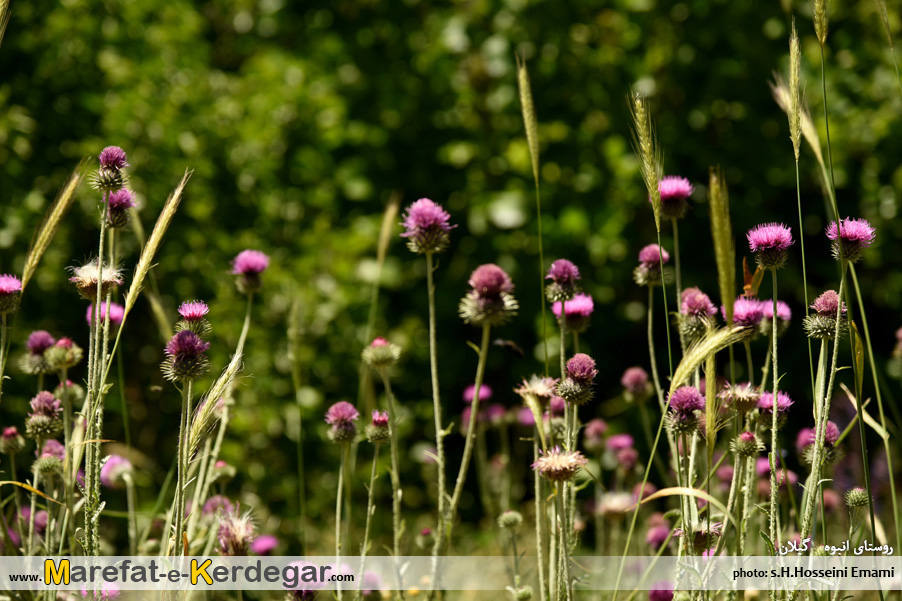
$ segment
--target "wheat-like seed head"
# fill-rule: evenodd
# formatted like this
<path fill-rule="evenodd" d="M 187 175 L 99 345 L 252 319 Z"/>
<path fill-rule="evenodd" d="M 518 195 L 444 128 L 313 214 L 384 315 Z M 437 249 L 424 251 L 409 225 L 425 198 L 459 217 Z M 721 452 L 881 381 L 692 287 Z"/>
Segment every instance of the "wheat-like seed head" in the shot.
<path fill-rule="evenodd" d="M 827 0 L 811 0 L 814 24 L 817 37 L 822 48 L 825 46 L 828 28 Z"/>
<path fill-rule="evenodd" d="M 380 269 L 384 264 L 388 249 L 392 240 L 394 239 L 393 232 L 401 200 L 401 196 L 399 192 L 394 192 L 391 196 L 389 202 L 384 211 L 379 238 L 377 250 L 377 261 Z"/>
<path fill-rule="evenodd" d="M 517 56 L 517 71 L 519 92 L 523 119 L 535 182 L 538 183 L 539 177 L 539 152 L 538 129 L 537 120 L 528 72 L 524 62 Z"/>
<path fill-rule="evenodd" d="M 10 0 L 0 0 L 0 45 L 2 45 L 2 41 L 11 16 L 10 5 Z"/>
<path fill-rule="evenodd" d="M 653 124 L 648 104 L 647 98 L 638 93 L 631 93 L 628 99 L 633 122 L 633 144 L 640 170 L 650 198 L 654 214 L 657 231 L 660 232 L 661 210 L 661 200 L 658 185 L 663 175 L 663 171 L 659 148 L 656 143 Z"/>
<path fill-rule="evenodd" d="M 217 408 L 220 399 L 224 398 L 233 386 L 242 367 L 242 353 L 236 352 L 229 364 L 209 389 L 200 404 L 200 411 L 194 416 L 189 429 L 188 444 L 189 457 L 194 455 L 200 444 L 213 427 L 218 419 Z"/>
<path fill-rule="evenodd" d="M 41 224 L 36 232 L 25 263 L 22 278 L 22 287 L 23 291 L 34 274 L 43 255 L 57 232 L 65 214 L 74 201 L 76 192 L 84 177 L 87 159 L 83 159 L 69 177 L 61 189 L 56 198 L 45 214 Z"/>
<path fill-rule="evenodd" d="M 747 334 L 747 330 L 739 326 L 727 326 L 711 330 L 697 342 L 688 348 L 684 356 L 674 372 L 669 391 L 671 395 L 679 388 L 689 382 L 699 367 L 711 356 L 724 349 L 730 345 L 739 341 Z"/>
<path fill-rule="evenodd" d="M 888 12 L 885 0 L 875 0 L 880 18 L 887 36 L 889 46 L 891 50 L 894 50 L 894 45 L 892 31 L 888 16 Z"/>
<path fill-rule="evenodd" d="M 790 42 L 790 69 L 789 92 L 789 108 L 788 112 L 790 132 L 796 161 L 800 158 L 802 98 L 801 85 L 801 56 L 800 43 L 793 18 Z"/>
<path fill-rule="evenodd" d="M 727 324 L 732 324 L 733 314 L 733 307 L 736 287 L 735 244 L 733 237 L 730 217 L 728 191 L 722 171 L 718 168 L 711 167 L 709 171 L 709 205 L 711 228 L 718 274 L 718 280 L 721 299 L 725 310 Z"/>
<path fill-rule="evenodd" d="M 802 135 L 810 147 L 823 171 L 827 170 L 819 141 L 819 137 L 811 116 L 809 107 L 804 96 L 800 94 L 799 102 L 800 104 L 800 123 Z M 789 110 L 790 88 L 779 73 L 774 73 L 774 81 L 770 83 L 771 88 L 775 100 L 782 110 L 789 116 Z"/>
<path fill-rule="evenodd" d="M 140 293 L 145 279 L 148 273 L 153 266 L 153 259 L 176 212 L 181 201 L 184 189 L 193 171 L 186 171 L 181 181 L 175 190 L 169 196 L 159 216 L 149 239 L 145 245 L 135 270 L 135 274 L 125 297 L 125 309 L 123 318 L 124 322 L 135 303 Z"/>

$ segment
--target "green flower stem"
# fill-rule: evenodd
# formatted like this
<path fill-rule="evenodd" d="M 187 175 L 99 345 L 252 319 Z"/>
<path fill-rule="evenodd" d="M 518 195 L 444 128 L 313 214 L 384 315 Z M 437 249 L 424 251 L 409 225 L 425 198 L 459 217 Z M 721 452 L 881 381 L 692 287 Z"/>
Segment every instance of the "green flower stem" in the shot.
<path fill-rule="evenodd" d="M 393 542 L 393 554 L 395 558 L 401 557 L 400 546 L 402 532 L 401 513 L 401 502 L 403 494 L 401 487 L 398 444 L 397 411 L 395 407 L 390 381 L 385 368 L 379 370 L 386 392 L 390 426 L 390 444 L 391 466 L 390 478 L 392 486 Z M 396 564 L 396 568 L 400 597 L 404 599 L 403 584 L 400 567 Z"/>
<path fill-rule="evenodd" d="M 341 443 L 341 455 L 337 486 L 335 512 L 335 560 L 336 566 L 340 566 L 342 539 L 341 529 L 343 498 L 343 485 L 345 478 L 346 467 L 349 451 L 349 444 Z M 341 584 L 339 583 L 336 590 L 337 601 L 341 601 L 343 597 L 342 592 Z"/>
<path fill-rule="evenodd" d="M 26 551 L 26 555 L 33 555 L 35 551 L 34 544 L 34 527 L 36 508 L 37 495 L 33 491 L 31 494 L 29 524 Z M 35 490 L 39 490 L 40 480 L 40 474 L 35 463 L 33 470 L 33 478 L 32 485 Z M 40 438 L 36 439 L 38 453 L 43 447 L 44 440 Z"/>
<path fill-rule="evenodd" d="M 8 336 L 7 313 L 3 313 L 0 317 L 0 401 L 2 401 L 2 395 L 4 376 L 6 363 L 8 352 Z"/>
<path fill-rule="evenodd" d="M 564 496 L 567 489 L 563 486 L 559 486 L 555 495 L 555 499 L 557 506 L 558 518 L 561 541 L 560 560 L 562 567 L 563 586 L 565 594 L 566 601 L 570 601 L 572 597 L 572 583 L 570 567 L 569 541 L 568 532 L 567 515 L 564 511 Z"/>
<path fill-rule="evenodd" d="M 435 294 L 433 254 L 426 252 L 426 262 L 429 326 L 430 370 L 432 387 L 434 422 L 436 441 L 437 485 L 437 540 L 445 537 L 447 488 L 446 479 L 446 459 L 444 449 L 444 441 L 445 433 L 442 416 L 437 355 Z"/>
<path fill-rule="evenodd" d="M 175 541 L 175 555 L 182 555 L 184 550 L 182 533 L 185 529 L 186 486 L 188 463 L 188 443 L 187 439 L 190 426 L 189 416 L 191 412 L 193 380 L 188 379 L 182 389 L 182 408 L 179 435 L 178 452 L 177 482 L 175 495 L 174 516 L 175 529 L 174 533 Z M 203 501 L 198 499 L 199 503 Z"/>
<path fill-rule="evenodd" d="M 70 552 L 74 552 L 74 525 L 68 517 L 74 513 L 74 477 L 70 477 L 72 471 L 72 443 L 71 439 L 72 425 L 72 410 L 68 392 L 68 368 L 63 367 L 60 373 L 60 379 L 62 386 L 62 399 L 64 423 L 64 444 L 65 454 L 63 462 L 63 484 L 65 496 L 65 506 L 67 514 L 66 526 L 69 543 Z M 59 535 L 64 539 L 64 532 Z"/>
<path fill-rule="evenodd" d="M 379 451 L 379 443 L 375 441 L 370 480 L 368 491 L 368 495 L 365 525 L 363 541 L 361 545 L 361 561 L 359 573 L 357 580 L 362 583 L 365 572 L 367 555 L 368 551 L 371 520 L 375 510 L 374 503 L 374 494 L 377 470 Z M 358 601 L 362 599 L 363 595 L 363 588 L 360 588 L 357 595 Z"/>
<path fill-rule="evenodd" d="M 777 485 L 777 464 L 779 460 L 778 453 L 778 384 L 779 380 L 777 348 L 777 326 L 778 322 L 777 295 L 777 277 L 775 269 L 771 269 L 773 290 L 773 311 L 771 340 L 772 344 L 771 351 L 773 362 L 773 400 L 771 430 L 771 450 L 769 459 L 771 484 L 769 512 L 770 539 L 775 548 L 780 547 L 778 526 Z"/>
<path fill-rule="evenodd" d="M 137 520 L 135 496 L 134 483 L 131 474 L 125 473 L 123 477 L 126 487 L 128 514 L 128 533 L 130 554 L 134 556 L 137 555 Z"/>
<path fill-rule="evenodd" d="M 539 586 L 538 597 L 540 601 L 550 601 L 550 595 L 545 586 L 545 570 L 543 556 L 544 556 L 545 540 L 544 523 L 545 525 L 545 502 L 542 487 L 543 481 L 539 472 L 534 469 L 534 492 L 535 514 L 537 567 Z M 538 460 L 539 456 L 539 442 L 538 431 L 533 435 L 533 456 L 534 462 Z M 536 424 L 536 429 L 543 426 L 540 424 Z"/>
<path fill-rule="evenodd" d="M 465 483 L 475 440 L 476 417 L 479 413 L 480 400 L 479 396 L 484 377 L 485 367 L 490 341 L 491 325 L 487 323 L 482 326 L 482 337 L 474 387 L 474 396 L 471 406 L 471 418 L 468 424 L 463 455 L 453 493 L 449 502 L 447 509 L 444 521 L 444 526 L 437 535 L 433 548 L 431 588 L 429 596 L 430 601 L 434 599 L 438 590 L 436 581 L 439 571 L 439 556 L 443 553 L 446 542 L 450 540 L 454 521 Z"/>

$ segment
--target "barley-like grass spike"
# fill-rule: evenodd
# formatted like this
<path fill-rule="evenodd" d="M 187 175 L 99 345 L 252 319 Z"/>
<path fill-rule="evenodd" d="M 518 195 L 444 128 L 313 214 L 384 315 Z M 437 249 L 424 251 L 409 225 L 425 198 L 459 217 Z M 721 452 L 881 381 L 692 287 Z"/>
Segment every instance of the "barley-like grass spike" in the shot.
<path fill-rule="evenodd" d="M 517 69 L 519 93 L 524 124 L 535 182 L 538 183 L 539 177 L 539 152 L 538 127 L 530 81 L 527 68 L 524 61 L 517 56 Z"/>

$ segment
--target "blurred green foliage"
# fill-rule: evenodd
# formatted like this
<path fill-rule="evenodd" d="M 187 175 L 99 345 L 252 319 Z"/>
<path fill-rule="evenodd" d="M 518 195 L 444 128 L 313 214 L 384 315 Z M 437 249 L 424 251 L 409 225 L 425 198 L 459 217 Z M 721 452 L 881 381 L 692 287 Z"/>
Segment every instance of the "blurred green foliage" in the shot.
<path fill-rule="evenodd" d="M 437 270 L 440 358 L 446 421 L 459 421 L 460 395 L 475 369 L 476 357 L 464 344 L 478 333 L 461 325 L 455 311 L 470 271 L 483 262 L 497 262 L 511 272 L 522 308 L 519 319 L 497 332 L 527 350 L 524 360 L 493 347 L 486 378 L 501 403 L 516 404 L 511 389 L 520 378 L 542 369 L 535 203 L 516 86 L 515 52 L 528 61 L 540 126 L 546 260 L 567 256 L 578 264 L 597 306 L 594 323 L 581 344 L 600 361 L 600 400 L 619 394 L 619 375 L 628 365 L 646 365 L 644 293 L 630 277 L 638 249 L 655 239 L 654 224 L 631 150 L 626 96 L 631 88 L 650 95 L 667 173 L 688 176 L 696 185 L 694 209 L 681 225 L 683 281 L 717 295 L 704 189 L 709 165 L 722 165 L 729 183 L 738 257 L 747 255 L 742 232 L 761 221 L 785 221 L 797 230 L 794 169 L 787 125 L 767 86 L 773 70 L 786 70 L 789 19 L 798 17 L 809 102 L 823 140 L 824 132 L 819 53 L 807 2 L 736 0 L 423 1 L 137 0 L 12 1 L 12 18 L 0 55 L 0 206 L 0 272 L 21 272 L 29 238 L 57 189 L 81 158 L 114 143 L 129 151 L 131 184 L 141 200 L 140 218 L 147 229 L 186 167 L 194 170 L 182 207 L 163 244 L 155 272 L 170 315 L 181 300 L 199 298 L 211 302 L 215 366 L 223 366 L 237 338 L 244 307 L 228 273 L 230 259 L 243 248 L 260 248 L 274 258 L 254 315 L 246 366 L 223 455 L 241 468 L 229 492 L 257 509 L 263 530 L 277 531 L 296 549 L 295 441 L 298 433 L 286 332 L 292 306 L 299 308 L 306 450 L 310 516 L 329 515 L 337 452 L 325 443 L 322 416 L 326 403 L 357 397 L 359 356 L 365 337 L 381 214 L 392 192 L 403 194 L 402 206 L 424 195 L 446 205 L 459 227 Z M 902 224 L 896 218 L 902 178 L 902 99 L 875 4 L 833 3 L 826 56 L 833 154 L 841 213 L 868 217 L 879 232 L 859 271 L 881 369 L 892 346 L 902 304 Z M 406 479 L 416 478 L 415 450 L 432 438 L 426 319 L 425 264 L 394 237 L 382 277 L 375 331 L 404 346 L 405 356 L 395 375 L 396 393 L 405 409 Z M 85 187 L 47 255 L 17 319 L 13 352 L 18 354 L 29 330 L 40 327 L 87 342 L 84 308 L 66 279 L 65 268 L 91 256 L 97 236 L 98 196 Z M 158 374 L 163 344 L 143 300 L 123 344 L 134 445 L 147 455 L 148 478 L 160 482 L 174 455 L 178 394 Z M 823 233 L 826 216 L 816 163 L 807 149 L 800 162 L 811 293 L 838 285 Z M 807 408 L 807 351 L 798 316 L 803 313 L 800 261 L 796 255 L 781 275 L 781 291 L 797 317 L 781 352 L 785 388 Z M 0 415 L 3 424 L 20 423 L 33 384 L 12 369 Z M 410 533 L 429 523 L 431 484 L 405 489 Z M 131 270 L 140 248 L 129 233 L 122 240 L 124 264 Z M 106 437 L 122 440 L 121 419 L 110 418 Z M 899 30 L 899 1 L 889 0 L 891 26 Z M 461 438 L 449 438 L 450 457 L 459 457 Z M 107 406 L 120 411 L 116 389 Z M 477 517 L 474 497 L 464 513 Z M 584 414 L 605 410 L 601 401 Z"/>

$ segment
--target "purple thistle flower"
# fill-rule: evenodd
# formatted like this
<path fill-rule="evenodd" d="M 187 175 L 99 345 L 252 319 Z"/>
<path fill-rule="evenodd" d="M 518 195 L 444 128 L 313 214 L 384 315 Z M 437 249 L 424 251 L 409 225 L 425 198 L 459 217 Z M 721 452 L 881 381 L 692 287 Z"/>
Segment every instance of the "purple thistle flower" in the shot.
<path fill-rule="evenodd" d="M 823 317 L 836 317 L 840 302 L 839 296 L 835 290 L 827 290 L 815 299 L 811 305 L 811 309 Z M 842 303 L 842 314 L 846 314 L 846 308 L 845 303 Z"/>
<path fill-rule="evenodd" d="M 102 150 L 99 156 L 99 162 L 101 167 L 107 169 L 120 170 L 125 167 L 129 166 L 126 153 L 123 149 L 117 146 L 108 146 Z"/>
<path fill-rule="evenodd" d="M 60 417 L 62 410 L 61 403 L 52 393 L 45 391 L 40 391 L 30 402 L 31 411 L 26 419 L 26 433 L 29 438 L 42 439 L 51 438 L 59 434 L 63 427 Z"/>
<path fill-rule="evenodd" d="M 668 252 L 660 247 L 656 244 L 649 244 L 640 250 L 638 257 L 641 264 L 652 266 L 659 266 L 660 262 L 667 264 L 670 257 Z"/>
<path fill-rule="evenodd" d="M 606 446 L 607 450 L 615 453 L 624 449 L 631 448 L 634 446 L 634 438 L 629 434 L 621 433 L 623 434 L 615 434 L 608 437 Z"/>
<path fill-rule="evenodd" d="M 645 393 L 648 385 L 649 379 L 648 373 L 642 368 L 637 366 L 629 368 L 624 372 L 621 378 L 621 384 L 627 392 L 634 396 L 638 396 Z"/>
<path fill-rule="evenodd" d="M 833 243 L 833 253 L 836 258 L 842 258 L 854 263 L 859 260 L 862 252 L 874 242 L 876 230 L 866 219 L 861 218 L 855 219 L 848 217 L 837 225 L 836 221 L 831 222 L 826 230 L 826 235 Z"/>
<path fill-rule="evenodd" d="M 134 195 L 132 191 L 124 188 L 112 192 L 107 196 L 107 201 L 110 211 L 124 211 L 137 205 L 134 200 Z"/>
<path fill-rule="evenodd" d="M 81 589 L 81 596 L 84 598 L 89 598 L 95 601 L 108 601 L 119 598 L 121 596 L 121 592 L 119 588 L 115 583 L 103 581 L 98 585 L 100 590 L 93 590 L 89 591 L 86 587 Z"/>
<path fill-rule="evenodd" d="M 250 550 L 254 555 L 265 556 L 271 555 L 274 550 L 278 547 L 279 541 L 275 536 L 267 534 L 257 536 L 250 545 Z"/>
<path fill-rule="evenodd" d="M 684 316 L 701 317 L 713 317 L 717 312 L 715 305 L 711 302 L 710 298 L 697 287 L 691 287 L 682 291 L 680 311 Z"/>
<path fill-rule="evenodd" d="M 401 236 L 407 239 L 409 249 L 418 254 L 443 252 L 449 244 L 449 232 L 457 225 L 450 225 L 450 215 L 438 204 L 427 198 L 421 198 L 407 207 L 401 224 L 405 229 Z"/>
<path fill-rule="evenodd" d="M 559 259 L 554 261 L 549 269 L 545 279 L 550 279 L 555 283 L 562 286 L 573 286 L 581 277 L 577 266 L 567 259 Z"/>
<path fill-rule="evenodd" d="M 525 427 L 530 427 L 535 426 L 535 417 L 531 409 L 527 407 L 521 407 L 517 410 L 516 419 L 518 424 Z"/>
<path fill-rule="evenodd" d="M 764 413 L 768 415 L 772 415 L 774 402 L 773 401 L 773 394 L 771 391 L 762 393 L 758 402 L 758 408 Z M 778 415 L 785 415 L 794 403 L 790 398 L 789 395 L 782 391 L 778 391 L 777 398 L 777 403 Z"/>
<path fill-rule="evenodd" d="M 65 458 L 65 446 L 56 439 L 49 439 L 44 444 L 38 457 L 43 457 L 47 456 L 62 460 Z"/>
<path fill-rule="evenodd" d="M 30 415 L 33 416 L 39 415 L 54 418 L 59 416 L 62 410 L 60 402 L 52 393 L 45 391 L 40 391 L 30 402 L 31 411 Z"/>
<path fill-rule="evenodd" d="M 356 435 L 356 422 L 359 417 L 359 413 L 355 407 L 350 403 L 346 401 L 341 401 L 334 404 L 326 411 L 325 422 L 331 426 L 330 435 L 334 441 L 339 443 L 350 442 Z"/>
<path fill-rule="evenodd" d="M 780 223 L 766 223 L 749 230 L 747 234 L 750 250 L 757 254 L 756 258 L 760 266 L 767 269 L 775 269 L 780 267 L 785 263 L 787 250 L 793 243 L 791 228 Z"/>
<path fill-rule="evenodd" d="M 221 512 L 225 514 L 230 514 L 234 512 L 235 508 L 233 503 L 226 497 L 222 495 L 214 495 L 207 500 L 202 509 L 202 516 L 209 516 Z"/>
<path fill-rule="evenodd" d="M 646 543 L 654 549 L 659 549 L 669 537 L 671 532 L 671 528 L 663 525 L 655 525 L 650 527 L 646 535 Z"/>
<path fill-rule="evenodd" d="M 100 478 L 102 484 L 107 487 L 115 489 L 124 486 L 125 482 L 125 476 L 132 471 L 132 463 L 127 459 L 118 455 L 110 455 L 101 469 Z"/>
<path fill-rule="evenodd" d="M 162 366 L 163 375 L 171 381 L 200 378 L 206 372 L 209 366 L 209 360 L 203 355 L 210 347 L 210 343 L 205 341 L 192 331 L 188 330 L 181 330 L 172 337 L 165 347 L 166 358 Z"/>
<path fill-rule="evenodd" d="M 636 465 L 638 458 L 638 451 L 634 448 L 628 448 L 616 452 L 615 457 L 617 462 L 622 469 L 627 472 L 631 471 Z"/>
<path fill-rule="evenodd" d="M 240 252 L 232 261 L 232 275 L 244 275 L 261 274 L 269 267 L 269 257 L 261 251 L 248 249 Z"/>
<path fill-rule="evenodd" d="M 43 355 L 44 352 L 55 344 L 55 339 L 47 331 L 39 330 L 31 333 L 28 338 L 26 345 L 29 354 L 34 355 Z"/>
<path fill-rule="evenodd" d="M 747 328 L 754 328 L 759 325 L 764 316 L 764 312 L 763 303 L 756 299 L 740 297 L 735 300 L 733 311 L 733 316 L 734 324 Z M 725 307 L 721 307 L 721 312 L 726 320 L 726 311 Z"/>
<path fill-rule="evenodd" d="M 566 410 L 566 400 L 559 396 L 554 396 L 550 399 L 548 407 L 548 411 L 551 417 L 564 417 Z"/>
<path fill-rule="evenodd" d="M 583 353 L 577 353 L 566 363 L 566 370 L 569 377 L 580 384 L 586 385 L 591 383 L 597 375 L 596 363 L 591 357 Z"/>
<path fill-rule="evenodd" d="M 832 421 L 828 421 L 825 428 L 824 436 L 824 440 L 825 444 L 832 446 L 836 444 L 841 434 L 839 429 L 837 425 Z"/>
<path fill-rule="evenodd" d="M 480 402 L 488 400 L 492 397 L 493 391 L 487 384 L 480 384 L 479 397 Z M 463 397 L 463 401 L 468 404 L 473 402 L 475 394 L 475 384 L 471 384 L 464 390 Z"/>
<path fill-rule="evenodd" d="M 649 601 L 672 601 L 674 597 L 674 591 L 672 583 L 668 581 L 659 581 L 661 582 L 654 583 L 648 594 Z"/>
<path fill-rule="evenodd" d="M 491 425 L 500 425 L 506 416 L 506 409 L 501 403 L 492 403 L 485 408 L 484 417 Z"/>
<path fill-rule="evenodd" d="M 514 287 L 512 280 L 502 268 L 494 264 L 485 264 L 476 268 L 472 273 L 468 281 L 471 289 L 461 301 L 459 307 L 459 313 L 465 322 L 477 326 L 486 324 L 499 325 L 507 321 L 518 310 L 518 303 L 512 294 Z"/>
<path fill-rule="evenodd" d="M 165 352 L 169 357 L 183 358 L 194 358 L 207 351 L 211 347 L 210 343 L 205 341 L 193 332 L 185 330 L 175 334 L 166 345 Z"/>
<path fill-rule="evenodd" d="M 685 216 L 689 206 L 688 200 L 694 189 L 688 179 L 678 176 L 666 176 L 658 182 L 658 187 L 661 203 L 662 214 L 665 218 L 672 219 L 679 219 Z"/>
<path fill-rule="evenodd" d="M 389 417 L 388 412 L 384 411 L 373 410 L 372 415 L 372 426 L 380 428 L 387 428 L 389 424 Z"/>
<path fill-rule="evenodd" d="M 816 436 L 816 432 L 814 428 L 804 428 L 798 432 L 796 439 L 796 447 L 797 451 L 801 452 L 810 446 L 814 444 Z"/>
<path fill-rule="evenodd" d="M 209 307 L 204 301 L 188 301 L 181 304 L 178 309 L 179 315 L 186 321 L 197 321 L 203 319 L 205 315 L 209 312 Z"/>
<path fill-rule="evenodd" d="M 705 407 L 705 397 L 693 386 L 683 386 L 674 391 L 669 398 L 669 411 L 681 414 L 690 414 L 696 411 L 702 411 Z"/>
<path fill-rule="evenodd" d="M 123 306 L 117 303 L 110 302 L 109 305 L 109 316 L 111 324 L 118 326 L 121 325 L 124 318 L 125 311 Z M 94 306 L 92 303 L 88 308 L 86 314 L 86 320 L 89 326 L 93 325 L 94 310 Z M 104 323 L 107 313 L 107 301 L 102 301 L 100 305 L 100 322 Z"/>
<path fill-rule="evenodd" d="M 557 301 L 552 304 L 552 312 L 559 321 L 561 319 L 562 305 L 566 315 L 566 329 L 568 332 L 581 333 L 588 327 L 592 313 L 594 312 L 594 303 L 592 297 L 583 293 L 578 293 L 565 302 Z"/>
<path fill-rule="evenodd" d="M 21 296 L 22 284 L 20 280 L 17 276 L 9 274 L 2 274 L 0 277 L 0 315 L 4 315 L 12 312 L 18 309 Z"/>
<path fill-rule="evenodd" d="M 513 290 L 513 284 L 507 273 L 501 268 L 494 264 L 485 264 L 476 268 L 471 275 L 468 283 L 476 294 L 481 298 L 486 299 L 495 299 L 500 297 L 502 293 L 511 293 Z"/>
<path fill-rule="evenodd" d="M 600 453 L 605 449 L 604 436 L 608 428 L 607 423 L 598 417 L 589 421 L 586 425 L 583 432 L 584 439 L 583 440 L 587 452 L 595 454 Z"/>
<path fill-rule="evenodd" d="M 320 566 L 306 561 L 297 561 L 290 563 L 288 567 L 295 571 L 298 575 L 297 579 L 291 578 L 295 582 L 294 587 L 309 587 L 304 589 L 298 588 L 291 588 L 284 584 L 283 585 L 286 589 L 287 599 L 290 601 L 314 601 L 323 585 L 321 582 L 317 581 L 316 577 L 320 572 Z M 309 578 L 311 574 L 314 578 Z"/>
<path fill-rule="evenodd" d="M 785 302 L 778 300 L 777 303 L 777 315 L 779 320 L 782 321 L 787 322 L 791 320 L 792 313 L 790 308 Z M 769 320 L 773 319 L 773 301 L 760 301 L 762 305 L 764 317 Z"/>

